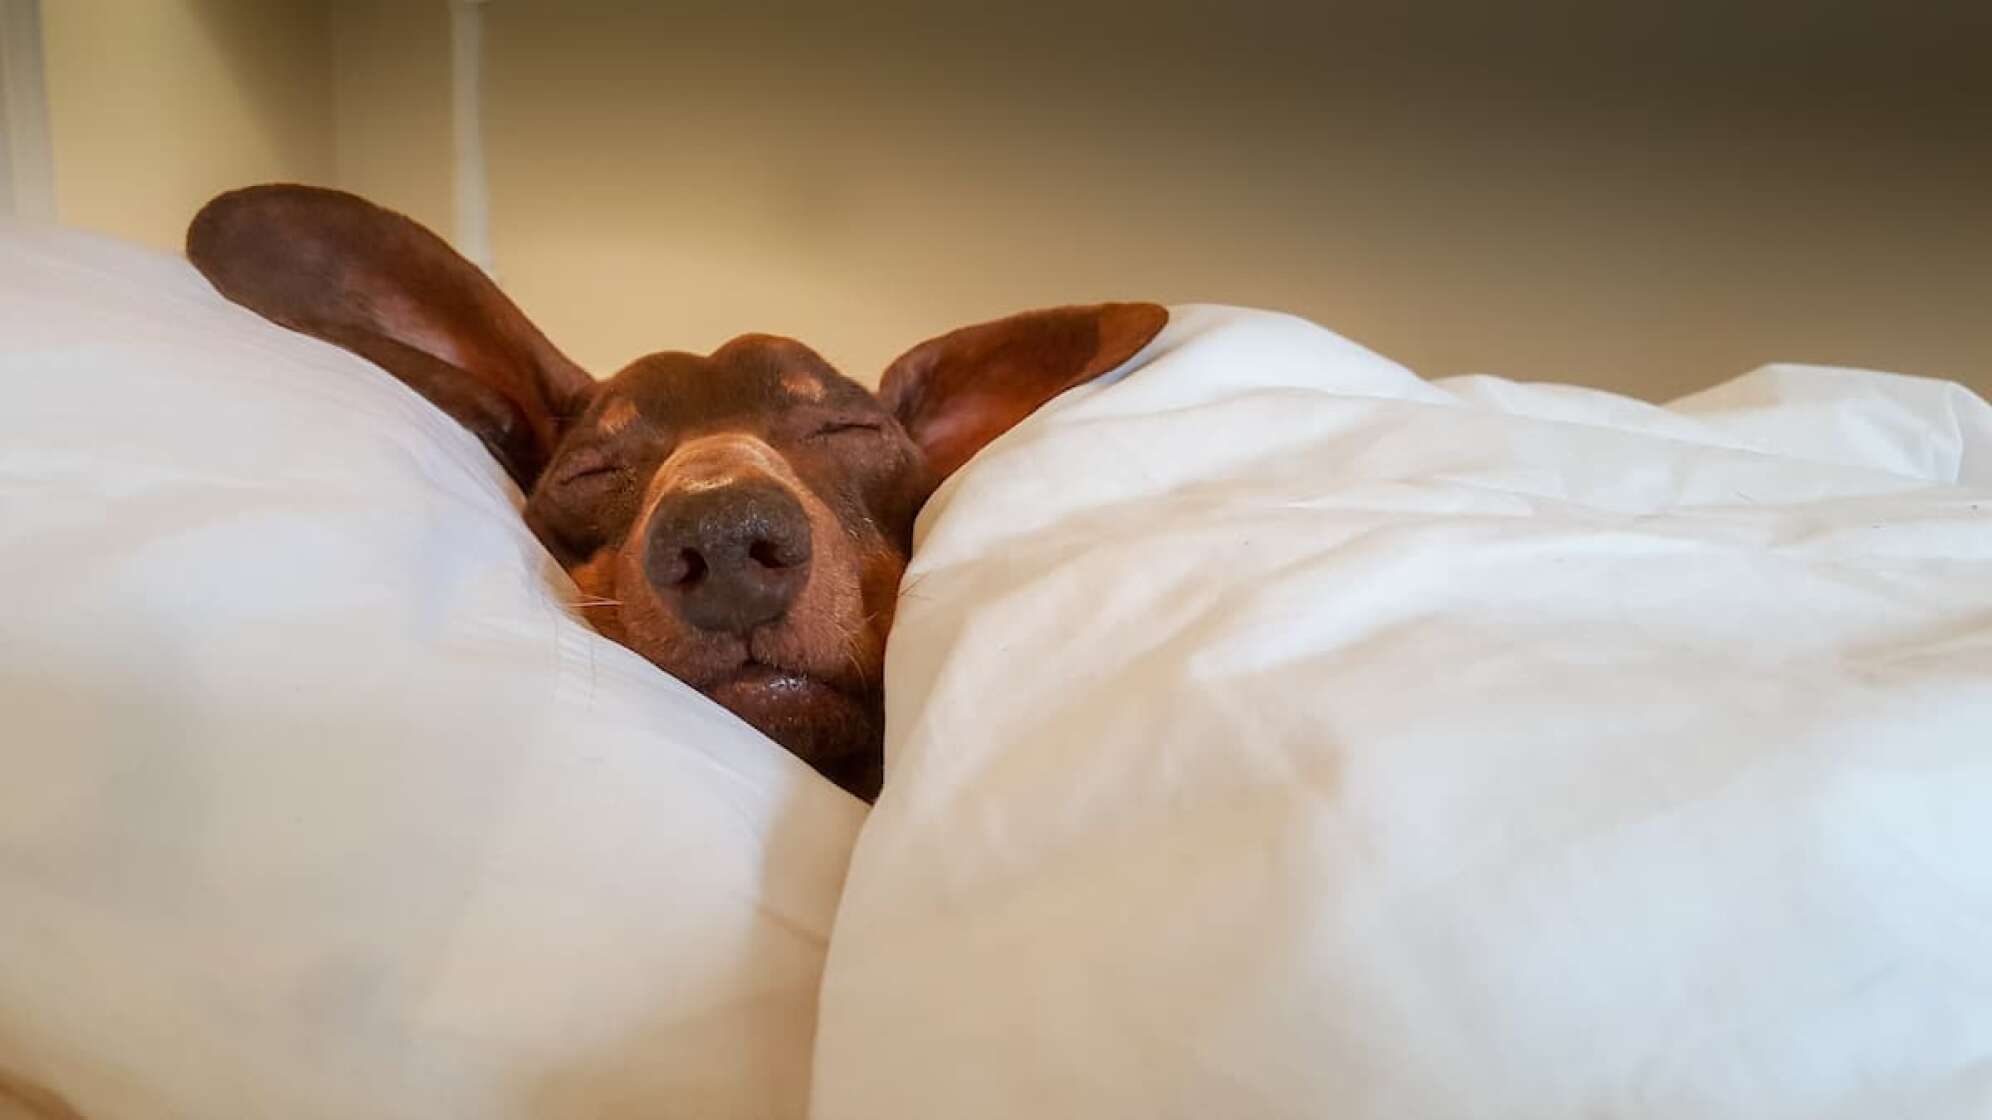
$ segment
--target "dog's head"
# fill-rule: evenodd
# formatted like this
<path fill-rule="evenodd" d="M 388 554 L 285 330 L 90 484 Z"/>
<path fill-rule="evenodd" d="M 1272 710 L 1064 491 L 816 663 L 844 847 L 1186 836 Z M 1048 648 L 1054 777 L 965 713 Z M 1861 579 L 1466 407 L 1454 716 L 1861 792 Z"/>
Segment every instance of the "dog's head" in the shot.
<path fill-rule="evenodd" d="M 918 345 L 890 365 L 876 396 L 793 339 L 743 335 L 708 355 L 651 353 L 599 382 L 562 355 L 483 274 L 419 224 L 346 193 L 278 184 L 224 194 L 205 206 L 188 230 L 187 255 L 225 296 L 284 326 L 336 343 L 377 363 L 478 435 L 526 493 L 526 521 L 581 589 L 583 610 L 599 629 L 713 698 L 850 790 L 871 797 L 880 773 L 882 655 L 917 511 L 938 483 L 988 442 L 1056 394 L 1125 362 L 1164 326 L 1166 310 L 1150 303 L 1108 304 L 1033 312 L 956 331 Z"/>

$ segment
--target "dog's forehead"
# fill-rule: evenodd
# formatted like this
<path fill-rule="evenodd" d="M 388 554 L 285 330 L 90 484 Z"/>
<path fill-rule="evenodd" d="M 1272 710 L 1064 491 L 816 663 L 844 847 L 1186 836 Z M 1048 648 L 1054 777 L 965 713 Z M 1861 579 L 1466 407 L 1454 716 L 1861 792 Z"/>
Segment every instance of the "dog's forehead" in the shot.
<path fill-rule="evenodd" d="M 794 340 L 768 335 L 750 335 L 735 339 L 708 356 L 679 352 L 659 352 L 638 359 L 609 380 L 598 417 L 605 426 L 626 427 L 638 417 L 677 426 L 735 416 L 767 416 L 805 405 L 844 408 L 878 407 L 872 393 L 840 374 L 812 350 Z"/>

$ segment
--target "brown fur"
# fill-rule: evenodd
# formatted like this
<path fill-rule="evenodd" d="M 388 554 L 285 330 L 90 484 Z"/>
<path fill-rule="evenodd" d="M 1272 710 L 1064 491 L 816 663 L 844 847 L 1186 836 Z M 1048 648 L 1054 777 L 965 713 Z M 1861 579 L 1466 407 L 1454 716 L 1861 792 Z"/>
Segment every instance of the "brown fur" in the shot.
<path fill-rule="evenodd" d="M 223 194 L 204 208 L 188 228 L 188 256 L 225 296 L 280 324 L 343 346 L 383 366 L 478 435 L 526 492 L 525 520 L 575 580 L 578 611 L 606 635 L 716 698 L 853 793 L 872 797 L 881 775 L 883 654 L 918 509 L 934 487 L 984 445 L 1059 392 L 1125 362 L 1162 328 L 1168 313 L 1154 304 L 1119 303 L 1033 312 L 958 330 L 916 346 L 888 367 L 878 397 L 840 374 L 802 343 L 769 334 L 744 335 L 706 356 L 672 351 L 646 355 L 600 383 L 565 358 L 483 274 L 414 222 L 349 194 L 293 185 L 271 185 Z M 653 527 L 689 473 L 704 472 L 703 487 L 751 477 L 776 484 L 801 506 L 812 546 L 806 575 L 789 566 L 782 614 L 742 634 L 692 626 L 646 568 Z M 750 668 L 804 682 L 804 687 L 755 692 Z"/>
<path fill-rule="evenodd" d="M 597 421 L 607 433 L 618 434 L 629 427 L 638 417 L 638 411 L 632 402 L 625 400 L 619 400 L 604 408 Z"/>

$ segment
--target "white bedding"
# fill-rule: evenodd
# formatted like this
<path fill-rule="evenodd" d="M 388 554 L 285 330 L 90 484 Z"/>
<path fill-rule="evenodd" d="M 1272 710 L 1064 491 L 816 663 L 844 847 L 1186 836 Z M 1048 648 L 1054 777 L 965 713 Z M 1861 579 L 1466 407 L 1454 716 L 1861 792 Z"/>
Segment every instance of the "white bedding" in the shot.
<path fill-rule="evenodd" d="M 1835 369 L 1775 366 L 1663 409 L 1589 391 L 1470 378 L 1434 384 L 1314 326 L 1275 314 L 1187 307 L 1122 376 L 1069 394 L 985 451 L 927 509 L 889 652 L 889 781 L 854 857 L 825 977 L 813 1113 L 824 1120 L 1116 1118 L 1979 1120 L 1992 1116 L 1992 409 L 1954 384 Z"/>
<path fill-rule="evenodd" d="M 831 916 L 863 807 L 725 712 L 571 618 L 560 597 L 573 593 L 517 517 L 514 492 L 476 441 L 387 375 L 334 348 L 282 331 L 223 301 L 183 262 L 80 236 L 0 232 L 0 667 L 0 1073 L 60 1093 L 92 1120 L 405 1117 L 797 1117 L 805 1110 L 817 983 Z"/>
<path fill-rule="evenodd" d="M 569 617 L 562 580 L 519 522 L 503 476 L 473 439 L 376 369 L 223 304 L 183 263 L 78 236 L 0 233 L 0 761 L 0 1074 L 60 1091 L 90 1117 L 619 1116 L 898 1118 L 1974 1118 L 1992 1109 L 1992 409 L 1954 385 L 1852 371 L 1776 366 L 1664 409 L 1588 391 L 1469 377 L 1435 385 L 1307 323 L 1259 312 L 1184 307 L 1122 373 L 1067 395 L 971 462 L 928 509 L 890 647 L 891 777 L 851 865 L 816 1021 L 818 970 L 862 808 L 747 728 Z"/>

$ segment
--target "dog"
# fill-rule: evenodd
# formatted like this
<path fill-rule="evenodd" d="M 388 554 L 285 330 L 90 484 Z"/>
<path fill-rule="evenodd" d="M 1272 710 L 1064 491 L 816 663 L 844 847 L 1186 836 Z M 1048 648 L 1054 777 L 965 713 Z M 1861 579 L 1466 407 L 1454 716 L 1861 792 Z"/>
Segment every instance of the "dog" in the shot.
<path fill-rule="evenodd" d="M 187 230 L 186 256 L 223 296 L 280 325 L 340 346 L 378 364 L 477 436 L 525 493 L 524 520 L 581 591 L 583 615 L 599 630 L 721 704 L 849 792 L 872 801 L 883 782 L 883 655 L 918 511 L 939 484 L 987 443 L 1047 401 L 1126 362 L 1164 327 L 1169 313 L 1154 303 L 1109 303 L 1035 311 L 956 330 L 914 346 L 885 369 L 876 394 L 838 372 L 809 347 L 783 336 L 746 334 L 707 354 L 652 352 L 599 381 L 561 354 L 483 273 L 417 222 L 348 193 L 292 184 L 267 184 L 219 195 L 199 211 Z"/>

